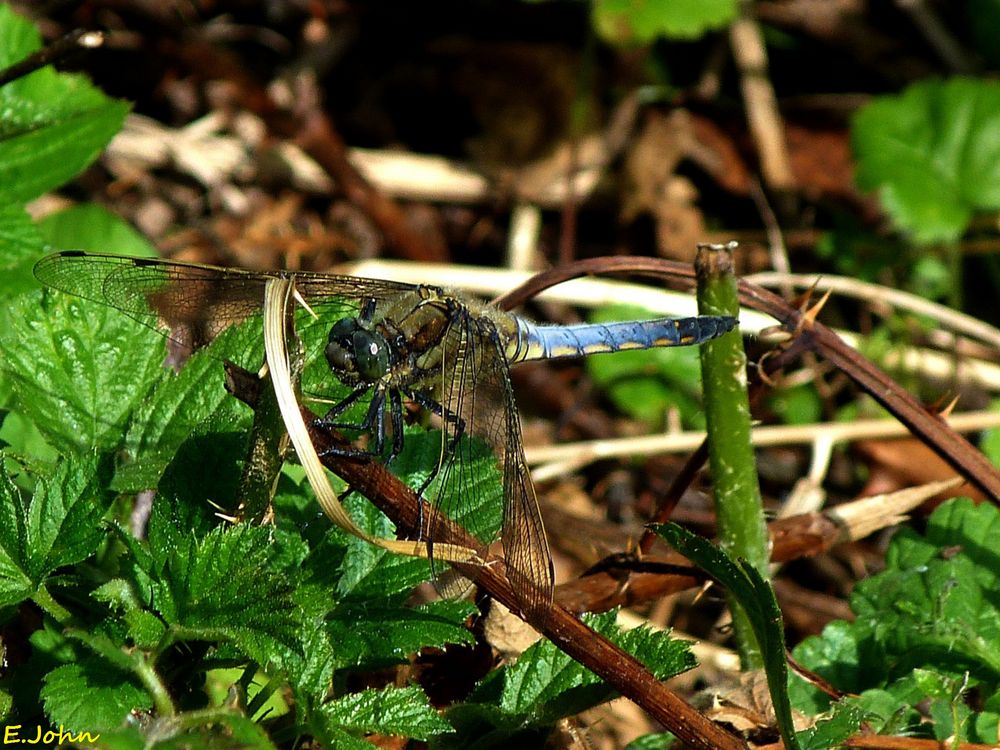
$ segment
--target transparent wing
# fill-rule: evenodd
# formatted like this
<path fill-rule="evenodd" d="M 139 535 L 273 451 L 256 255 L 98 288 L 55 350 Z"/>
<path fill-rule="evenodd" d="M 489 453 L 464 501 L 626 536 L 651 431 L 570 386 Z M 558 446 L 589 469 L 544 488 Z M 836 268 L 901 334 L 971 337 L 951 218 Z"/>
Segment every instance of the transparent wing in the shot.
<path fill-rule="evenodd" d="M 189 350 L 205 345 L 228 327 L 242 322 L 261 311 L 265 284 L 268 279 L 290 275 L 290 272 L 253 272 L 239 269 L 172 261 L 68 251 L 44 257 L 35 265 L 35 277 L 47 286 L 113 307 L 146 325 L 159 330 L 167 328 L 171 339 Z M 383 302 L 412 289 L 412 285 L 346 276 L 311 273 L 294 273 L 297 290 L 314 308 L 356 310 L 360 300 L 372 299 Z"/>
<path fill-rule="evenodd" d="M 503 483 L 503 513 L 501 533 L 509 577 L 526 615 L 539 611 L 552 601 L 553 573 L 547 541 L 536 498 L 524 457 L 519 422 L 502 341 L 494 321 L 487 317 L 475 315 L 466 309 L 456 320 L 444 342 L 445 350 L 441 397 L 447 421 L 450 415 L 462 421 L 468 439 L 459 440 L 453 451 L 447 452 L 454 430 L 445 439 L 441 482 L 432 501 L 446 516 L 460 520 L 487 545 L 495 539 L 496 529 L 476 527 L 476 519 L 485 515 L 478 509 L 488 503 L 489 483 L 483 476 L 480 441 L 485 444 Z"/>

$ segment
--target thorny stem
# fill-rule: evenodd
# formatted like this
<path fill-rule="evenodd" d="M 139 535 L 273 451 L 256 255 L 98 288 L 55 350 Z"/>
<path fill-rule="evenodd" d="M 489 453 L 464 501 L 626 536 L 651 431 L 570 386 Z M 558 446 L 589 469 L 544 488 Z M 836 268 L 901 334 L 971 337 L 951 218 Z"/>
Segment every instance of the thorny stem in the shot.
<path fill-rule="evenodd" d="M 751 437 L 751 423 L 746 374 L 746 357 L 738 331 L 730 333 L 704 344 L 700 348 L 710 466 L 714 490 L 718 538 L 721 549 L 732 557 L 747 559 L 764 578 L 768 578 L 769 542 L 757 476 L 756 464 Z M 732 263 L 732 252 L 736 243 L 725 245 L 700 245 L 696 259 L 699 313 L 706 315 L 738 315 L 739 303 Z M 762 656 L 748 619 L 742 608 L 731 595 L 726 595 L 733 619 L 734 633 L 744 670 L 763 667 Z"/>

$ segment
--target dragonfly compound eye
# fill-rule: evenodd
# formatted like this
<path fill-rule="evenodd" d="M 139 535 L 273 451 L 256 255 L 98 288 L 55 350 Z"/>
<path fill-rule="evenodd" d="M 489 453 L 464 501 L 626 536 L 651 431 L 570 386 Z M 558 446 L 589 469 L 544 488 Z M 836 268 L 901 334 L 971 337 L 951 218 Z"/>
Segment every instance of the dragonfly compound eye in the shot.
<path fill-rule="evenodd" d="M 325 350 L 325 355 L 329 365 L 334 372 L 340 374 L 354 374 L 356 370 L 355 363 L 355 350 L 354 335 L 362 329 L 356 319 L 344 318 L 335 323 L 331 328 Z"/>
<path fill-rule="evenodd" d="M 389 371 L 389 352 L 388 345 L 384 338 L 377 333 L 361 329 L 356 332 L 353 337 L 353 351 L 355 364 L 358 372 L 365 381 L 374 382 L 382 378 Z"/>

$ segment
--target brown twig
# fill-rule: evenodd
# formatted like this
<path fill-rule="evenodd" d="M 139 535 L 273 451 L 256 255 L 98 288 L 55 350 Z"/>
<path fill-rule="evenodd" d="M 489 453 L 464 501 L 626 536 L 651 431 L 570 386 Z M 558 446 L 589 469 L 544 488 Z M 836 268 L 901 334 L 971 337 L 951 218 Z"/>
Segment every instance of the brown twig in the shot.
<path fill-rule="evenodd" d="M 48 65 L 53 64 L 67 57 L 75 52 L 100 47 L 104 41 L 104 33 L 96 31 L 78 29 L 67 34 L 21 60 L 0 71 L 0 86 L 27 75 Z"/>

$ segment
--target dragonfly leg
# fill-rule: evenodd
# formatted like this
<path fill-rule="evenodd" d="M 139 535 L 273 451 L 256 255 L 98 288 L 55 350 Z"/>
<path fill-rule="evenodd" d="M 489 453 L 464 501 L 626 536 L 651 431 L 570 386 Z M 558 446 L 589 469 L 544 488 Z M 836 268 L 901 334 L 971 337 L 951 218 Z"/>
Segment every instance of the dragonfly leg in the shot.
<path fill-rule="evenodd" d="M 377 389 L 373 397 L 365 418 L 360 426 L 361 430 L 374 434 L 375 440 L 375 455 L 381 456 L 385 443 L 385 390 Z"/>
<path fill-rule="evenodd" d="M 331 408 L 324 416 L 313 421 L 313 427 L 326 432 L 342 429 L 360 429 L 356 423 L 342 423 L 336 421 L 336 417 L 343 413 L 350 406 L 371 390 L 371 386 L 359 385 L 354 391 Z M 381 450 L 374 452 L 365 449 L 332 447 L 317 454 L 322 458 L 333 456 L 347 458 L 378 458 Z M 369 429 L 372 418 L 371 413 L 373 409 L 369 408 L 369 415 L 365 417 L 369 425 L 361 424 L 361 429 Z M 377 400 L 377 395 L 373 402 Z"/>
<path fill-rule="evenodd" d="M 371 386 L 363 384 L 358 386 L 346 397 L 336 404 L 322 417 L 314 420 L 313 425 L 320 428 L 333 427 L 331 428 L 353 427 L 353 425 L 348 425 L 337 423 L 334 420 L 369 391 Z"/>
<path fill-rule="evenodd" d="M 392 389 L 389 393 L 389 407 L 392 429 L 392 444 L 390 452 L 385 462 L 386 465 L 390 464 L 402 451 L 404 444 L 403 419 L 403 410 L 401 396 L 398 389 Z"/>

